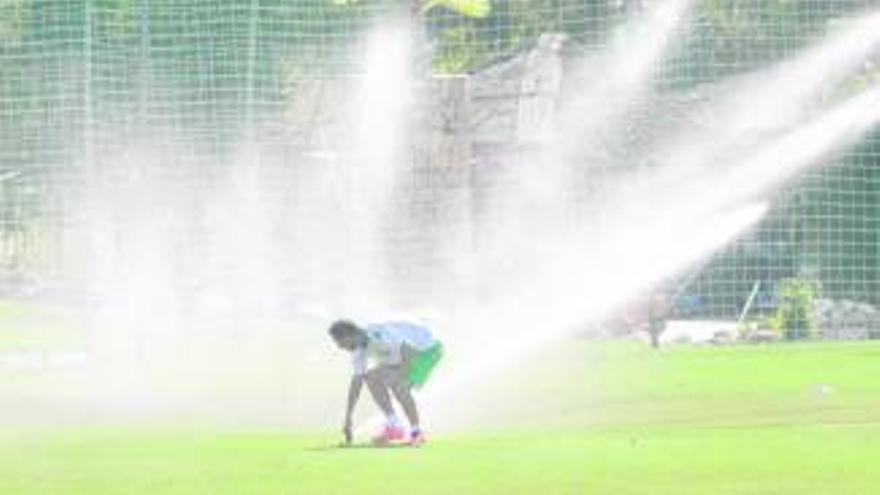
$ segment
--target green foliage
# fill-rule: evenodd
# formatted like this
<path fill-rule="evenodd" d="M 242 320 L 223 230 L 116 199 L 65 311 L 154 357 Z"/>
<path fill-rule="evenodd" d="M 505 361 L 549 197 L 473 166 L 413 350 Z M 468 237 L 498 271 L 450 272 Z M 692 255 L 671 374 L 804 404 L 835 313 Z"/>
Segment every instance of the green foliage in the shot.
<path fill-rule="evenodd" d="M 880 193 L 880 167 L 873 165 L 880 153 L 880 128 L 866 134 L 864 140 L 845 154 L 834 159 L 834 166 L 806 178 L 799 187 L 798 200 L 790 215 L 797 216 L 795 235 L 799 257 L 814 266 L 821 267 L 823 296 L 832 299 L 849 299 L 879 305 L 880 301 L 880 253 L 877 249 L 880 229 L 880 204 L 875 200 L 864 202 L 863 198 L 877 198 Z"/>
<path fill-rule="evenodd" d="M 820 288 L 818 282 L 812 279 L 804 278 L 792 278 L 781 281 L 780 289 L 780 305 L 776 312 L 771 319 L 771 328 L 781 332 L 787 340 L 800 340 L 815 337 L 819 331 L 819 327 L 816 300 L 820 295 Z"/>
<path fill-rule="evenodd" d="M 4 42 L 16 39 L 21 36 L 22 28 L 22 19 L 23 9 L 22 0 L 0 0 L 0 41 Z"/>
<path fill-rule="evenodd" d="M 147 19 L 151 11 L 146 4 L 139 4 L 134 0 L 95 0 L 93 16 L 94 35 L 97 41 L 106 42 L 113 40 L 119 40 L 138 35 L 141 27 L 139 24 L 143 19 Z M 136 43 L 141 40 L 132 41 Z"/>
<path fill-rule="evenodd" d="M 880 64 L 872 61 L 868 60 L 861 71 L 843 80 L 837 87 L 823 95 L 823 104 L 837 104 L 849 98 L 875 88 L 880 88 Z"/>
<path fill-rule="evenodd" d="M 444 6 L 462 15 L 473 18 L 485 18 L 491 13 L 491 5 L 489 0 L 429 0 L 424 6 L 422 11 L 426 12 L 438 6 Z"/>
<path fill-rule="evenodd" d="M 485 15 L 469 16 L 458 11 L 447 2 L 430 2 L 431 8 L 423 10 L 424 18 L 429 30 L 435 37 L 436 46 L 434 68 L 440 73 L 459 73 L 469 71 L 498 59 L 502 59 L 521 52 L 543 33 L 564 33 L 574 40 L 588 46 L 604 42 L 609 28 L 619 19 L 617 11 L 608 0 L 516 0 L 491 3 L 492 8 L 485 11 Z"/>
<path fill-rule="evenodd" d="M 778 317 L 779 313 L 777 312 L 756 321 L 758 329 L 763 329 L 770 330 L 778 334 L 782 335 L 782 319 Z"/>
<path fill-rule="evenodd" d="M 754 69 L 785 59 L 815 40 L 825 31 L 828 19 L 834 17 L 844 10 L 854 8 L 846 5 L 830 8 L 814 0 L 703 0 L 694 4 L 695 23 L 693 32 L 685 41 L 686 49 L 681 51 L 682 63 L 674 65 L 678 71 L 683 67 L 684 72 L 676 72 L 676 84 L 680 86 L 708 81 L 714 81 L 732 74 Z M 693 63 L 695 54 L 699 55 L 699 63 Z"/>
<path fill-rule="evenodd" d="M 480 52 L 473 49 L 475 34 L 473 28 L 467 24 L 444 30 L 440 35 L 437 52 L 434 59 L 434 71 L 443 74 L 456 74 L 465 72 L 476 64 L 480 57 Z"/>

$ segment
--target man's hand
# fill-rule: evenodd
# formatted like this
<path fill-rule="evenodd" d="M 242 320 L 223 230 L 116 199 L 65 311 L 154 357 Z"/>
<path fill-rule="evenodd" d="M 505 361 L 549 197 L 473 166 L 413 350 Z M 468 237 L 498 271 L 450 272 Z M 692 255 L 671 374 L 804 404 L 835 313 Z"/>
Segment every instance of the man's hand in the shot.
<path fill-rule="evenodd" d="M 346 417 L 343 427 L 343 432 L 345 440 L 346 445 L 351 444 L 353 439 L 352 426 L 351 417 Z"/>

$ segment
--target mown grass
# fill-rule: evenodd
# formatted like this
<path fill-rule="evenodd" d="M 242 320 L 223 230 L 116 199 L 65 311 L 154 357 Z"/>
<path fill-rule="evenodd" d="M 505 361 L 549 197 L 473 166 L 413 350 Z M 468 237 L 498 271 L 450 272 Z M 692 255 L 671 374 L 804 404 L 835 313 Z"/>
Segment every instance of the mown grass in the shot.
<path fill-rule="evenodd" d="M 653 352 L 638 344 L 577 342 L 551 350 L 554 359 L 539 359 L 493 385 L 513 391 L 502 416 L 486 416 L 485 408 L 461 411 L 463 418 L 474 418 L 472 427 L 437 435 L 422 449 L 336 449 L 335 418 L 329 418 L 327 431 L 301 432 L 243 427 L 234 428 L 167 426 L 0 428 L 0 494 L 472 494 L 628 494 L 663 495 L 874 494 L 880 486 L 880 381 L 880 346 L 875 343 L 826 343 L 718 348 L 679 347 Z"/>
<path fill-rule="evenodd" d="M 60 306 L 53 306 L 17 300 L 0 300 L 0 351 L 52 350 L 57 349 L 78 349 L 83 347 L 87 339 L 86 328 L 82 316 L 72 309 Z"/>
<path fill-rule="evenodd" d="M 431 494 L 532 494 L 583 493 L 606 494 L 875 494 L 880 478 L 875 468 L 880 442 L 880 429 L 871 425 L 822 426 L 695 427 L 683 425 L 585 430 L 475 434 L 439 438 L 423 449 L 339 449 L 328 447 L 331 437 L 279 433 L 207 432 L 153 432 L 131 429 L 119 431 L 98 430 L 4 434 L 1 455 L 0 493 L 9 494 L 330 494 L 375 494 L 396 493 Z"/>

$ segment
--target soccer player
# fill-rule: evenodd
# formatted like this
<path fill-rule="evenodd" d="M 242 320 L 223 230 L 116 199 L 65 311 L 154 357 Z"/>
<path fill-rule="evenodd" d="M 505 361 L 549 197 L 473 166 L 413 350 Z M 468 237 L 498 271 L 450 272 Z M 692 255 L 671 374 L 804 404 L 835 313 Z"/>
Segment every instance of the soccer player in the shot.
<path fill-rule="evenodd" d="M 420 426 L 418 408 L 412 393 L 413 388 L 421 388 L 444 353 L 442 345 L 425 326 L 409 322 L 397 321 L 360 326 L 348 320 L 338 320 L 329 327 L 330 336 L 340 348 L 352 353 L 353 374 L 350 382 L 343 431 L 348 444 L 352 440 L 352 414 L 365 381 L 375 402 L 386 417 L 386 422 L 380 434 L 373 438 L 373 443 L 382 444 L 407 440 L 405 431 L 395 412 L 391 398 L 392 394 L 403 409 L 412 428 L 407 442 L 417 447 L 425 442 L 425 436 Z"/>

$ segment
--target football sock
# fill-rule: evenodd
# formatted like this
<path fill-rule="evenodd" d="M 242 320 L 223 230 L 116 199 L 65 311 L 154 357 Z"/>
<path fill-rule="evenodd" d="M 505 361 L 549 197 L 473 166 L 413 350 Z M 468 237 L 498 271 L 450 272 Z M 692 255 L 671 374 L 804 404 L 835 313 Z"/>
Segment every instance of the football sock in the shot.
<path fill-rule="evenodd" d="M 392 413 L 387 416 L 387 425 L 390 426 L 394 427 L 399 428 L 402 426 L 400 421 L 396 414 L 392 412 Z"/>

